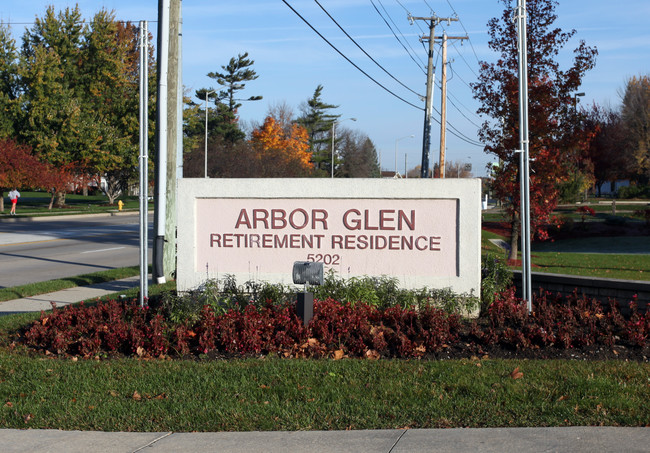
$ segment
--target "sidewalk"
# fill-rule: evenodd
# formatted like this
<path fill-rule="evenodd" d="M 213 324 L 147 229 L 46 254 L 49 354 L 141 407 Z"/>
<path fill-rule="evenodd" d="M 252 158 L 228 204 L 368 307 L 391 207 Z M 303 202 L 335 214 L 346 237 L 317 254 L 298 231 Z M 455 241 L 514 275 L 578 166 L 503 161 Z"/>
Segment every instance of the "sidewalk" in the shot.
<path fill-rule="evenodd" d="M 0 430 L 0 443 L 3 452 L 49 452 L 56 453 L 95 452 L 238 452 L 244 453 L 255 452 L 315 452 L 395 453 L 402 452 L 497 452 L 501 453 L 518 452 L 628 452 L 647 452 L 650 441 L 650 428 L 586 427 L 569 427 L 565 428 L 509 428 L 381 430 L 340 431 L 250 432 L 194 433 L 158 433 L 90 432 L 47 430 Z"/>
<path fill-rule="evenodd" d="M 85 300 L 98 298 L 106 295 L 123 291 L 139 286 L 139 276 L 135 276 L 124 279 L 92 285 L 69 288 L 64 290 L 18 299 L 0 302 L 0 316 L 17 313 L 34 312 L 51 309 L 51 302 L 55 302 L 58 308 Z"/>

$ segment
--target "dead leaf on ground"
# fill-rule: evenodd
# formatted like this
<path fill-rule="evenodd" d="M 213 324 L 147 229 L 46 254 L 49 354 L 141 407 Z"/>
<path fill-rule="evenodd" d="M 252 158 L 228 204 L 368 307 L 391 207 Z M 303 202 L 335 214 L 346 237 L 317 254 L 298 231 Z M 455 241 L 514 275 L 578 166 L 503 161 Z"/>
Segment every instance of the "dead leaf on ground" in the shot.
<path fill-rule="evenodd" d="M 510 375 L 512 379 L 518 379 L 523 378 L 523 372 L 520 371 L 519 367 L 516 367 L 511 373 Z"/>
<path fill-rule="evenodd" d="M 563 401 L 568 399 L 570 398 L 566 395 L 561 395 L 563 396 L 559 397 L 557 401 Z"/>
<path fill-rule="evenodd" d="M 13 403 L 9 401 L 5 403 L 5 407 L 13 407 Z"/>
<path fill-rule="evenodd" d="M 340 349 L 333 352 L 333 360 L 339 360 L 343 358 L 344 356 L 344 351 Z"/>
<path fill-rule="evenodd" d="M 110 396 L 114 397 L 118 397 L 119 395 L 118 391 L 112 390 L 109 392 Z"/>
<path fill-rule="evenodd" d="M 373 350 L 367 350 L 365 356 L 366 354 L 366 358 L 370 360 L 377 360 L 380 358 L 380 354 L 377 351 Z"/>
<path fill-rule="evenodd" d="M 140 357 L 141 357 L 145 354 L 145 350 L 140 346 L 139 345 L 136 349 L 136 354 Z"/>
<path fill-rule="evenodd" d="M 136 391 L 133 392 L 132 398 L 136 401 L 140 401 L 142 398 L 142 396 Z"/>

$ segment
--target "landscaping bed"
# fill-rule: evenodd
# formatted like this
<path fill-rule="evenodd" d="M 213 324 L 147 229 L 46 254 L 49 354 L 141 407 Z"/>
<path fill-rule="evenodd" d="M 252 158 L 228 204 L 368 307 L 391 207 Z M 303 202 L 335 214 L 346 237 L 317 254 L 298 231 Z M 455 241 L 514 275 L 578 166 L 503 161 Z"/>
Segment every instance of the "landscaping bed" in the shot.
<path fill-rule="evenodd" d="M 52 356 L 92 359 L 131 356 L 145 358 L 219 359 L 238 357 L 278 356 L 284 358 L 448 359 L 467 358 L 492 358 L 602 360 L 616 359 L 648 362 L 650 355 L 650 314 L 637 312 L 635 301 L 630 302 L 631 316 L 623 317 L 615 301 L 604 308 L 600 301 L 575 295 L 565 298 L 558 295 L 540 294 L 535 299 L 535 310 L 529 314 L 524 302 L 516 297 L 512 289 L 499 294 L 479 319 L 465 319 L 457 313 L 428 305 L 417 307 L 378 307 L 362 303 L 341 303 L 331 299 L 315 302 L 314 317 L 306 327 L 296 313 L 294 304 L 285 302 L 242 305 L 220 310 L 206 304 L 195 319 L 173 322 L 164 308 L 140 308 L 132 301 L 112 301 L 91 306 L 70 306 L 42 314 L 38 320 L 14 333 L 10 341 L 13 347 L 24 345 L 36 353 Z"/>

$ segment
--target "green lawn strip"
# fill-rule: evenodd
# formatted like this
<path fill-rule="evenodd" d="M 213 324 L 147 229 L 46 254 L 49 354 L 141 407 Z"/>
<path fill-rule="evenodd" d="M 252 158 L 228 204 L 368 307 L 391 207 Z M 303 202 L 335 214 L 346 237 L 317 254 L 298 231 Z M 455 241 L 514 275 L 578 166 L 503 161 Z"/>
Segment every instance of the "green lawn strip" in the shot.
<path fill-rule="evenodd" d="M 21 196 L 18 203 L 17 210 L 17 216 L 57 216 L 82 213 L 86 214 L 113 212 L 117 210 L 117 204 L 111 205 L 108 204 L 108 198 L 104 195 L 91 195 L 87 196 L 72 194 L 66 195 L 66 208 L 59 208 L 53 207 L 52 210 L 47 209 L 50 202 L 50 195 L 42 192 L 21 192 Z M 139 208 L 139 201 L 138 197 L 130 196 L 123 196 L 118 198 L 124 202 L 123 210 L 128 211 L 137 211 Z M 9 212 L 5 205 L 5 215 Z"/>
<path fill-rule="evenodd" d="M 461 427 L 574 426 L 608 425 L 621 426 L 645 426 L 650 416 L 650 364 L 627 362 L 516 361 L 501 360 L 405 361 L 262 359 L 215 361 L 117 360 L 83 361 L 35 358 L 9 352 L 0 352 L 0 427 L 5 428 L 41 428 L 75 430 L 132 431 L 222 431 L 372 429 Z M 513 380 L 511 373 L 518 366 L 523 378 Z"/>
<path fill-rule="evenodd" d="M 531 260 L 533 265 L 532 271 L 552 273 L 617 279 L 646 281 L 650 280 L 650 255 L 602 254 L 563 253 L 557 252 L 533 252 Z"/>
<path fill-rule="evenodd" d="M 130 267 L 107 270 L 78 276 L 40 282 L 12 287 L 0 288 L 0 301 L 12 300 L 56 291 L 73 287 L 90 285 L 112 281 L 139 275 L 139 265 Z"/>

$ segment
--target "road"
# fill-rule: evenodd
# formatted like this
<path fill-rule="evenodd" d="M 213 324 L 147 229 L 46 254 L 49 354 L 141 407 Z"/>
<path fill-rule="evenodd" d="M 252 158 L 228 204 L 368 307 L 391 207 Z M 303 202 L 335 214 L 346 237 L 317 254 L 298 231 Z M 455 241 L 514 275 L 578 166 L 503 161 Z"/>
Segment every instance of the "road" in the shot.
<path fill-rule="evenodd" d="M 45 220 L 14 219 L 0 222 L 0 287 L 8 287 L 89 273 L 103 270 L 139 265 L 139 217 L 136 213 L 111 216 L 50 217 Z M 149 238 L 152 238 L 151 217 L 149 223 Z M 151 248 L 148 255 L 151 263 Z"/>

